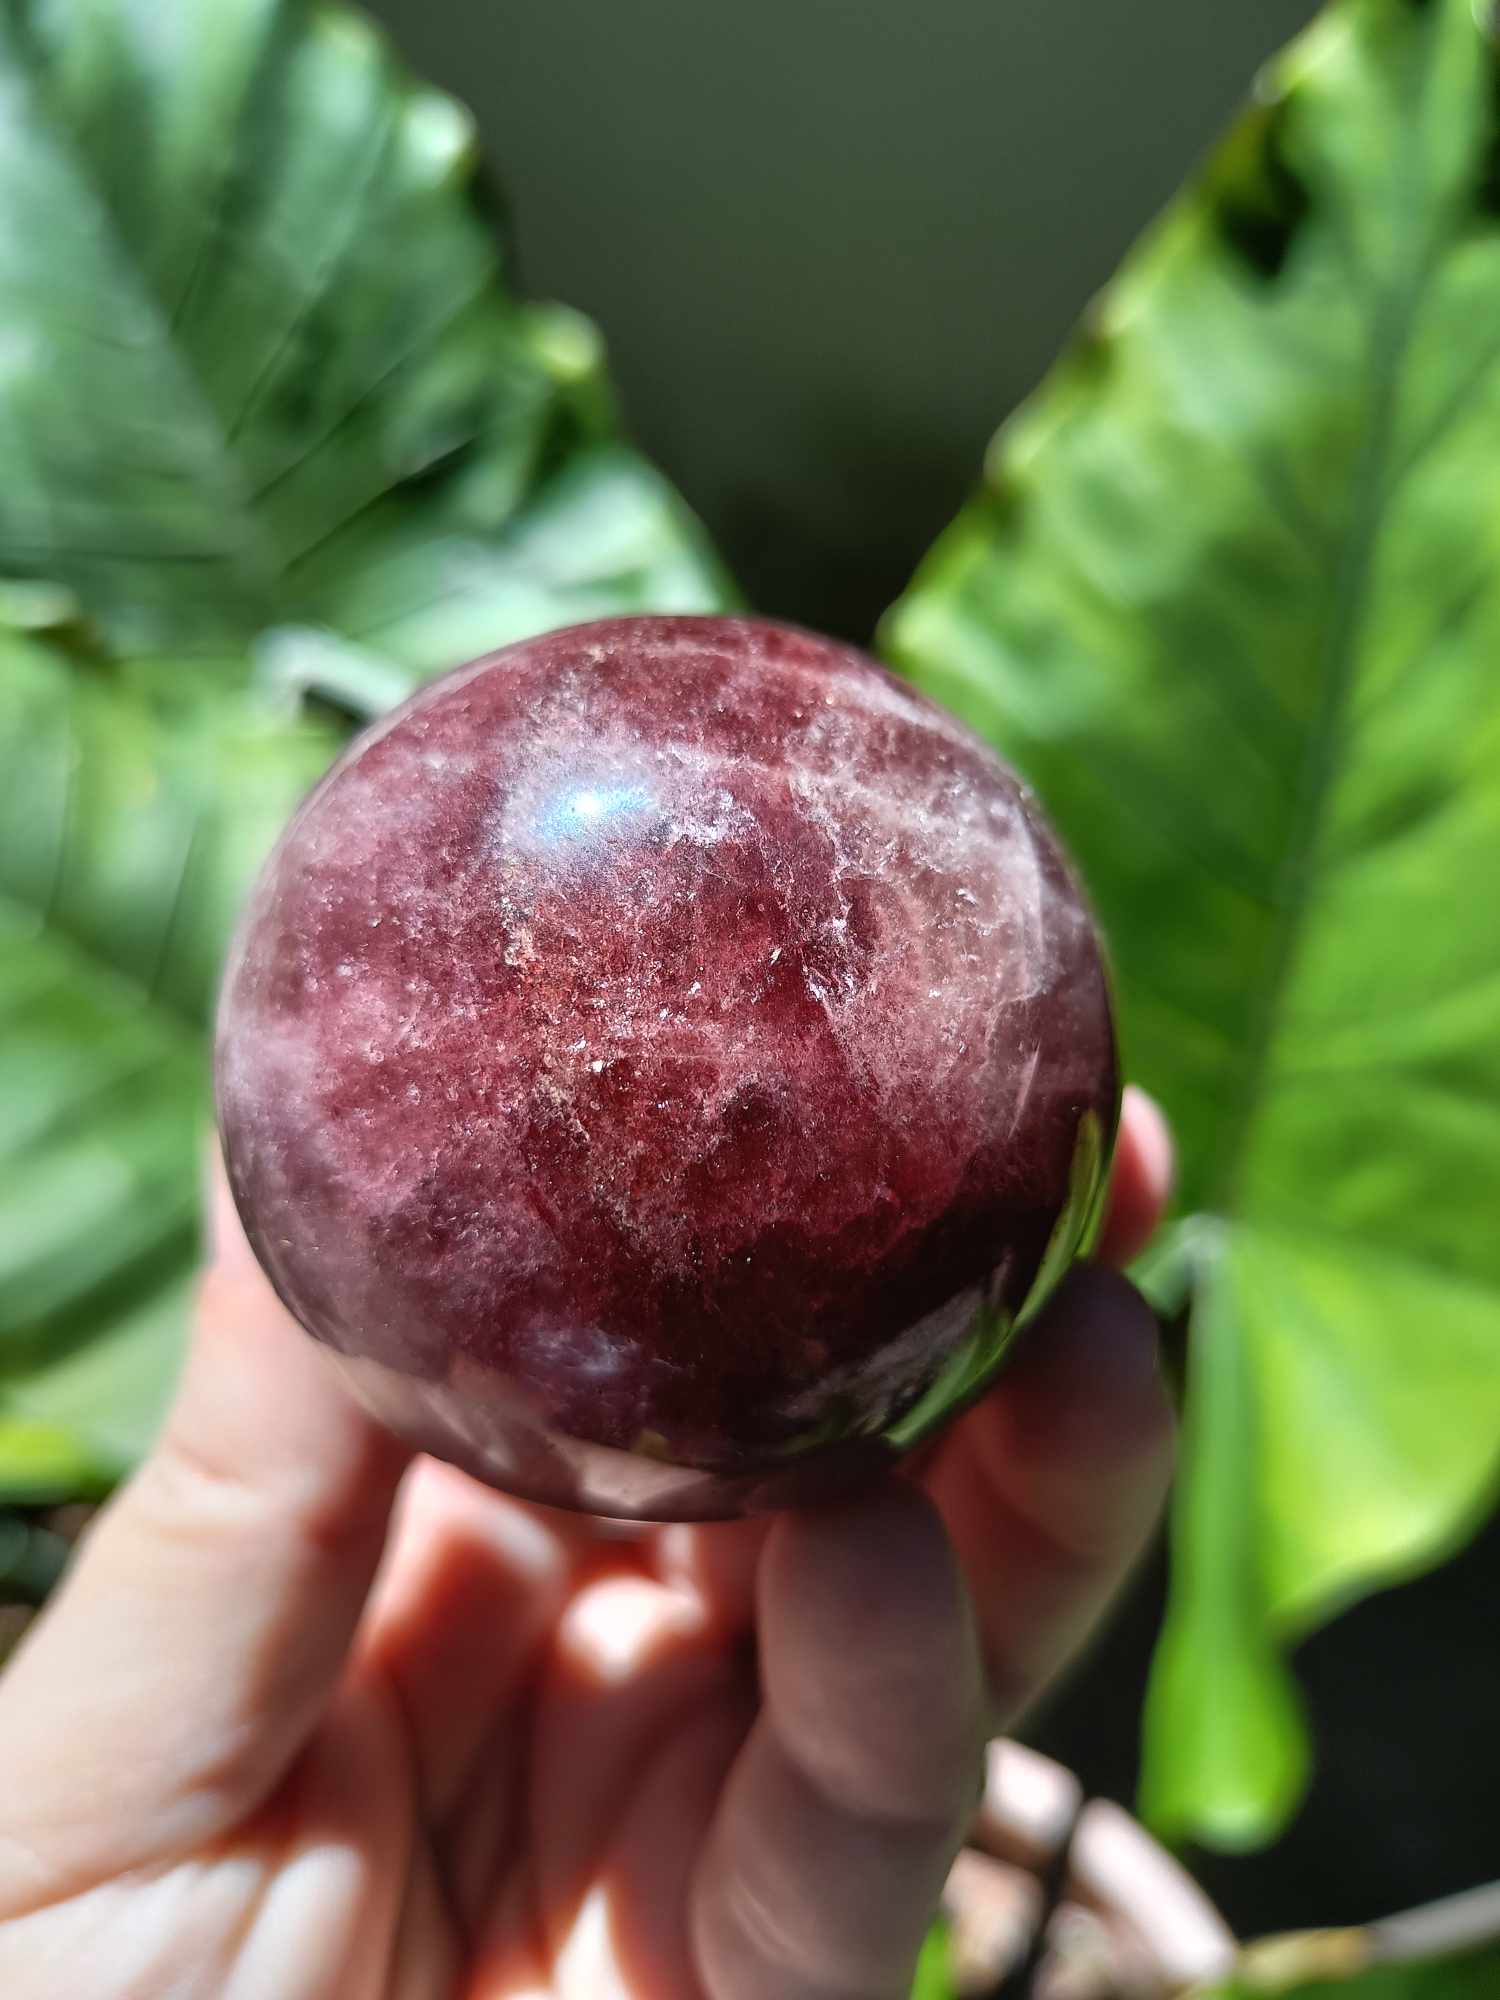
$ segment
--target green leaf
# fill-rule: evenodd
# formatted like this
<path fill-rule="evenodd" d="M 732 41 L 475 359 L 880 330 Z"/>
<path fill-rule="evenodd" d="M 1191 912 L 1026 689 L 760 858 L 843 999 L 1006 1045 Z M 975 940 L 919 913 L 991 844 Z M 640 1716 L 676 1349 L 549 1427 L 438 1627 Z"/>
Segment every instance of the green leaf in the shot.
<path fill-rule="evenodd" d="M 992 447 L 984 490 L 938 545 L 884 628 L 889 656 L 994 738 L 1035 781 L 1079 859 L 1113 943 L 1128 1068 L 1165 1101 L 1182 1143 L 1181 1222 L 1157 1262 L 1158 1276 L 1196 1289 L 1190 1412 L 1176 1514 L 1174 1596 L 1148 1713 L 1146 1803 L 1157 1825 L 1233 1846 L 1267 1837 L 1295 1801 L 1307 1758 L 1281 1654 L 1288 1641 L 1358 1594 L 1434 1561 L 1466 1535 L 1494 1495 L 1500 1422 L 1500 751 L 1500 338 L 1500 53 L 1468 0 L 1343 0 L 1263 77 L 1254 106 L 1201 178 L 1136 251 L 1060 367 Z"/>
<path fill-rule="evenodd" d="M 408 79 L 373 26 L 345 7 L 278 0 L 0 0 L 0 466 L 0 574 L 69 586 L 118 651 L 187 651 L 241 662 L 247 642 L 271 625 L 320 626 L 424 674 L 527 632 L 608 609 L 716 609 L 728 590 L 697 525 L 657 475 L 618 441 L 597 335 L 577 314 L 515 301 L 490 221 L 474 197 L 475 148 L 470 118 L 452 99 Z"/>
<path fill-rule="evenodd" d="M 0 0 L 0 913 L 0 1496 L 39 1498 L 104 1489 L 150 1436 L 174 1364 L 196 1250 L 198 1155 L 207 1120 L 206 1028 L 227 928 L 255 865 L 338 738 L 298 718 L 311 694 L 358 718 L 390 707 L 424 675 L 538 630 L 613 612 L 721 609 L 733 596 L 696 523 L 667 483 L 620 439 L 597 333 L 575 312 L 517 301 L 476 183 L 473 131 L 459 105 L 408 78 L 362 15 L 305 0 Z"/>
<path fill-rule="evenodd" d="M 955 2000 L 957 1989 L 952 1966 L 951 1928 L 946 1918 L 940 1918 L 933 1924 L 924 1942 L 915 1973 L 911 2000 Z"/>
<path fill-rule="evenodd" d="M 41 1502 L 91 1498 L 106 1491 L 112 1480 L 86 1442 L 61 1428 L 0 1414 L 0 1492 L 11 1501 Z"/>
<path fill-rule="evenodd" d="M 0 632 L 0 1099 L 7 1113 L 0 1127 L 0 1499 L 36 1499 L 100 1489 L 127 1467 L 153 1429 L 173 1369 L 198 1243 L 198 1184 L 208 1123 L 207 1022 L 222 948 L 247 882 L 299 796 L 330 760 L 338 739 L 328 727 L 260 712 L 236 696 L 205 692 L 166 662 L 131 690 L 32 641 Z"/>

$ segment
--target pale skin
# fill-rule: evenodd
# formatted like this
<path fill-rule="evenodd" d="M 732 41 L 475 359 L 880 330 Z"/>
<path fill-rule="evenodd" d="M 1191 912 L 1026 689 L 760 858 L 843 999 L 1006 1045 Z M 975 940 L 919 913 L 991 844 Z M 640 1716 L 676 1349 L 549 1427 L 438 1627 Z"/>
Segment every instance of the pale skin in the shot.
<path fill-rule="evenodd" d="M 331 1363 L 287 1320 L 221 1201 L 189 1364 L 158 1448 L 95 1523 L 66 1581 L 0 1678 L 0 1993 L 18 2000 L 815 2000 L 905 2000 L 914 1958 L 977 1794 L 981 1749 L 1072 1656 L 1142 1548 L 1166 1490 L 1172 1429 L 1149 1312 L 1113 1270 L 1145 1241 L 1166 1197 L 1171 1146 L 1153 1105 L 1129 1091 L 1099 1262 L 1072 1275 L 1003 1378 L 914 1472 L 839 1506 L 758 1522 L 613 1535 L 588 1520 L 519 1505 L 428 1459 L 414 1462 L 350 1402 Z"/>

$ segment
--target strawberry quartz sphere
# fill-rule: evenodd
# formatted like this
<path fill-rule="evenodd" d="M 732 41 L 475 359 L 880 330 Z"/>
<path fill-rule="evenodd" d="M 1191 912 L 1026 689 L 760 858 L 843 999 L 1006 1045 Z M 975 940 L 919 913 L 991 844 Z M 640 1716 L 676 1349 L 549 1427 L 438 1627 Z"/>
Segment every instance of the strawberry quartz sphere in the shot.
<path fill-rule="evenodd" d="M 341 1358 L 359 1396 L 405 1438 L 518 1495 L 624 1517 L 694 1518 L 750 1511 L 835 1492 L 929 1434 L 993 1374 L 1013 1333 L 1066 1266 L 1093 1216 L 1118 1113 L 1110 1000 L 1091 917 L 1035 804 L 989 748 L 933 703 L 850 647 L 753 618 L 628 618 L 551 632 L 449 673 L 356 740 L 291 823 L 260 878 L 226 973 L 217 1050 L 218 1107 L 230 1181 L 256 1254 L 294 1317 Z"/>

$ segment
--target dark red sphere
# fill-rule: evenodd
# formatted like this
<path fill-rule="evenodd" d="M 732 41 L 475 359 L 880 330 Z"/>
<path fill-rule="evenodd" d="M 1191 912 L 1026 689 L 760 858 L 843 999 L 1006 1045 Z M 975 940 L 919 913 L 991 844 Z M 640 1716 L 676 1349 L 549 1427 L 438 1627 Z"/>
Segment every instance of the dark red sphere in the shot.
<path fill-rule="evenodd" d="M 554 1503 L 634 1517 L 709 1517 L 826 1492 L 924 1436 L 992 1374 L 1013 1330 L 1070 1261 L 1095 1207 L 1118 1112 L 1116 1059 L 1107 986 L 1091 919 L 1035 805 L 991 750 L 934 704 L 851 648 L 757 619 L 640 618 L 559 630 L 450 673 L 358 739 L 302 808 L 260 877 L 225 978 L 216 1062 L 220 1123 L 232 1186 L 260 1262 L 303 1327 L 344 1357 L 357 1390 L 398 1432 L 505 1488 Z"/>

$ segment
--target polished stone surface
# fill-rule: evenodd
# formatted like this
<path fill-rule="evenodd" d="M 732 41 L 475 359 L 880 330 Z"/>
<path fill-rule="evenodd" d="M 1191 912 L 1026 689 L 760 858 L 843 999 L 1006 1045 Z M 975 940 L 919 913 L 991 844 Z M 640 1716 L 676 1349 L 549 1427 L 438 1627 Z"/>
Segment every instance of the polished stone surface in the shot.
<path fill-rule="evenodd" d="M 555 632 L 449 674 L 357 741 L 291 825 L 261 879 L 226 977 L 218 1056 L 219 1106 L 231 1180 L 260 1260 L 300 1322 L 347 1358 L 360 1393 L 416 1441 L 531 1496 L 627 1515 L 707 1514 L 769 1504 L 836 1483 L 927 1428 L 990 1367 L 1087 1222 L 1113 1133 L 1118 1085 L 1108 995 L 1091 922 L 1035 806 L 989 749 L 943 712 L 852 649 L 761 620 L 639 619 Z"/>

